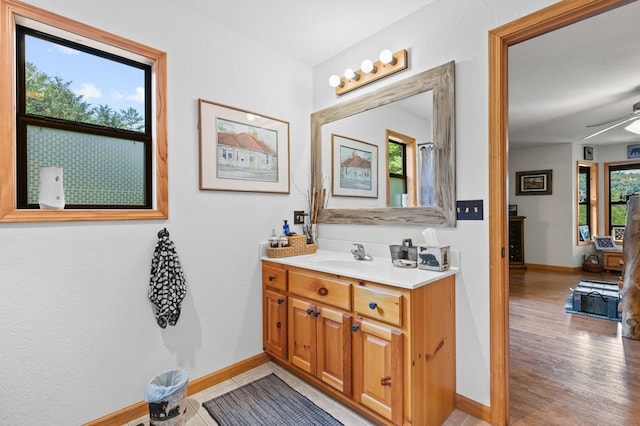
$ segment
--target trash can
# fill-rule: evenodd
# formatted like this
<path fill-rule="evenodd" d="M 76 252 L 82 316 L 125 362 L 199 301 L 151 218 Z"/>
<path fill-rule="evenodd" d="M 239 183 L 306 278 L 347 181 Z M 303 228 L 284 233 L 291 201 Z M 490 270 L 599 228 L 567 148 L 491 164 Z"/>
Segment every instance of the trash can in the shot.
<path fill-rule="evenodd" d="M 148 384 L 145 394 L 145 399 L 149 406 L 149 410 L 150 426 L 184 426 L 186 422 L 187 400 L 187 392 L 188 372 L 181 370 L 169 370 L 155 376 Z"/>

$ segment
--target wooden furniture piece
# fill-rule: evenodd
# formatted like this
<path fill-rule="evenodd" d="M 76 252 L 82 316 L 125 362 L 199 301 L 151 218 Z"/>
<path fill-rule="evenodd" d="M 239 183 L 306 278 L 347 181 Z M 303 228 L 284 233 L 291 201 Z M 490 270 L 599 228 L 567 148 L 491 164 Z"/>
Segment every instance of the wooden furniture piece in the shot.
<path fill-rule="evenodd" d="M 455 276 L 451 275 L 414 289 L 408 289 L 295 267 L 264 260 L 263 265 L 263 348 L 276 362 L 351 408 L 379 424 L 442 425 L 455 408 L 456 389 L 455 342 Z"/>
<path fill-rule="evenodd" d="M 509 266 L 512 268 L 526 268 L 525 264 L 524 249 L 524 219 L 527 217 L 521 216 L 509 216 Z"/>
<path fill-rule="evenodd" d="M 623 268 L 623 251 L 603 251 L 603 259 L 604 269 L 610 271 L 621 272 Z"/>

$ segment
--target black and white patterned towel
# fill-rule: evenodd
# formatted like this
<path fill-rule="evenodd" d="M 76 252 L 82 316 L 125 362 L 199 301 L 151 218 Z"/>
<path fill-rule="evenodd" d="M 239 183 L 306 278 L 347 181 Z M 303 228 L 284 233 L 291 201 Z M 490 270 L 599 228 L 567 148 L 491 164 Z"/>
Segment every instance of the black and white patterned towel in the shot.
<path fill-rule="evenodd" d="M 186 294 L 186 282 L 174 244 L 169 238 L 169 233 L 165 228 L 157 233 L 159 240 L 156 245 L 153 256 L 151 266 L 151 276 L 148 291 L 148 298 L 156 306 L 155 313 L 156 321 L 161 328 L 166 328 L 167 324 L 174 326 L 177 322 L 180 315 L 181 303 Z"/>

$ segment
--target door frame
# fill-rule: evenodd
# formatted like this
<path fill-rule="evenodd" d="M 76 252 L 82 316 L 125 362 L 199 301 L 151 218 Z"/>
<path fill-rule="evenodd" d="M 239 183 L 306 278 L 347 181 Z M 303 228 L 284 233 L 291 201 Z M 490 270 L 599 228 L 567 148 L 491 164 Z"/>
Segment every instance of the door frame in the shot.
<path fill-rule="evenodd" d="M 609 10 L 616 7 L 631 3 L 636 0 L 565 0 L 550 6 L 489 31 L 489 83 L 488 109 L 489 181 L 489 233 L 490 269 L 489 273 L 490 305 L 490 421 L 491 425 L 505 425 L 509 423 L 509 282 L 508 256 L 506 252 L 508 245 L 507 215 L 508 189 L 508 47 Z"/>

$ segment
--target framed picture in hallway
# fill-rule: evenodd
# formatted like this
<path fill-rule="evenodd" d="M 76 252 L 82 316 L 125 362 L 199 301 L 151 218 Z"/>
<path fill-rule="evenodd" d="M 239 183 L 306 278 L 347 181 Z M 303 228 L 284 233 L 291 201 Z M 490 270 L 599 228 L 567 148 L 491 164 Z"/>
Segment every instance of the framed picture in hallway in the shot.
<path fill-rule="evenodd" d="M 516 172 L 516 195 L 552 195 L 552 170 L 537 170 L 535 171 L 530 171 Z"/>
<path fill-rule="evenodd" d="M 289 123 L 278 119 L 212 102 L 199 99 L 199 151 L 200 155 L 199 174 L 200 190 L 219 190 L 257 192 L 290 193 Z"/>

